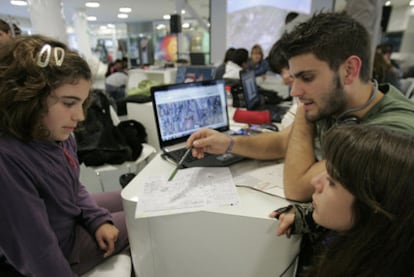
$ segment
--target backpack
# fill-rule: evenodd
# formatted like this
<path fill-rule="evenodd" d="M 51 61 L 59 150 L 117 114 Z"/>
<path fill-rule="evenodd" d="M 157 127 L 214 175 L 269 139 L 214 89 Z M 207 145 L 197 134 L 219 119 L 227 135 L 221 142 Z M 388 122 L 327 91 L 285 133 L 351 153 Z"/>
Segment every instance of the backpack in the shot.
<path fill-rule="evenodd" d="M 141 155 L 143 147 L 142 144 L 147 142 L 147 134 L 144 126 L 139 122 L 135 120 L 126 120 L 120 122 L 117 126 L 117 128 L 123 137 L 126 144 L 130 147 L 132 152 L 131 155 L 131 160 L 135 160 Z"/>
<path fill-rule="evenodd" d="M 105 164 L 120 164 L 126 161 L 133 161 L 141 154 L 142 150 L 141 142 L 146 140 L 145 128 L 139 123 L 124 123 L 122 127 L 114 126 L 110 112 L 110 101 L 106 95 L 100 91 L 94 91 L 92 94 L 92 102 L 86 114 L 86 118 L 74 132 L 78 147 L 77 151 L 79 162 L 83 163 L 87 166 L 99 166 Z M 133 141 L 131 136 L 139 137 L 139 141 Z"/>

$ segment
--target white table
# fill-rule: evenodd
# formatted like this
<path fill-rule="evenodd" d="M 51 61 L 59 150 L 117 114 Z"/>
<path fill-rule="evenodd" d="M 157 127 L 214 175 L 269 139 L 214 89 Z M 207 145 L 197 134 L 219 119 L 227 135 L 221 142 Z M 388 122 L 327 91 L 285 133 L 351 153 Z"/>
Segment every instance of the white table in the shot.
<path fill-rule="evenodd" d="M 167 84 L 174 83 L 175 81 L 177 68 L 167 68 L 165 69 L 132 69 L 128 71 L 128 81 L 127 88 L 133 88 L 137 87 L 140 82 L 144 80 L 151 80 L 156 81 L 160 83 Z"/>
<path fill-rule="evenodd" d="M 225 207 L 201 211 L 178 214 L 172 214 L 166 210 L 162 215 L 146 217 L 135 217 L 135 209 L 143 187 L 144 180 L 150 176 L 172 172 L 174 166 L 164 160 L 157 154 L 150 162 L 128 185 L 122 192 L 123 203 L 125 211 L 134 268 L 139 277 L 160 277 L 164 276 L 173 277 L 195 276 L 200 277 L 223 276 L 254 277 L 279 276 L 295 259 L 299 251 L 300 237 L 295 235 L 290 239 L 275 236 L 277 221 L 267 217 L 270 212 L 276 208 L 288 205 L 288 201 L 282 198 L 270 196 L 260 192 L 241 187 L 237 188 L 241 201 L 241 205 L 234 207 Z M 293 276 L 294 266 L 284 275 Z M 254 167 L 255 161 L 246 161 Z"/>

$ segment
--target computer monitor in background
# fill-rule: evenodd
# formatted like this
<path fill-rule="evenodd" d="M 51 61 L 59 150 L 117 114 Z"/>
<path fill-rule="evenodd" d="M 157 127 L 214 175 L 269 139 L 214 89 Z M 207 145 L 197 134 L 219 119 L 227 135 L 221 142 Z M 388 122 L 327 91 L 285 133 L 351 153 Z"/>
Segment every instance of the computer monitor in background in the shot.
<path fill-rule="evenodd" d="M 205 53 L 199 52 L 194 52 L 190 53 L 190 61 L 191 65 L 206 65 L 205 58 Z"/>
<path fill-rule="evenodd" d="M 198 81 L 209 80 L 213 80 L 215 76 L 215 67 L 213 66 L 195 66 L 189 65 L 191 66 L 180 66 L 177 68 L 176 83 L 186 83 Z"/>

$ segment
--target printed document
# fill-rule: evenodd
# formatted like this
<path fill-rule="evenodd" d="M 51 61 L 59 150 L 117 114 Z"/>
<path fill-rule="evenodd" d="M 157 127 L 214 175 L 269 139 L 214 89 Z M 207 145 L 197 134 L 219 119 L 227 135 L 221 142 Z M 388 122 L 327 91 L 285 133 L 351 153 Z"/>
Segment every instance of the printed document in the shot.
<path fill-rule="evenodd" d="M 228 167 L 194 167 L 192 168 L 180 169 L 171 181 L 167 180 L 168 176 L 151 176 L 145 180 L 143 191 L 139 196 L 136 211 L 136 218 L 144 214 L 165 211 L 175 210 L 174 213 L 202 210 L 226 206 L 238 206 L 240 201 L 238 193 L 234 183 L 232 175 Z"/>
<path fill-rule="evenodd" d="M 237 164 L 232 167 L 233 179 L 236 186 L 244 187 L 248 187 L 276 196 L 280 197 L 285 198 L 283 184 L 283 172 L 284 164 L 273 161 L 264 161 L 252 160 L 246 162 Z"/>

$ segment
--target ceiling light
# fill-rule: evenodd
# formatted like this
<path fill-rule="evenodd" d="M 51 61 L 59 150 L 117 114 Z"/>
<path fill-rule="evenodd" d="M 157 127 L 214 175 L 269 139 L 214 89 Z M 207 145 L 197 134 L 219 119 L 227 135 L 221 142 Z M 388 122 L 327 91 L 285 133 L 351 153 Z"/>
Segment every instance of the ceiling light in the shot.
<path fill-rule="evenodd" d="M 129 13 L 133 10 L 131 8 L 127 7 L 121 7 L 120 9 L 119 7 L 119 12 L 124 13 Z"/>
<path fill-rule="evenodd" d="M 101 5 L 100 4 L 99 2 L 92 1 L 94 2 L 86 2 L 85 5 L 86 7 L 93 8 L 97 8 Z"/>
<path fill-rule="evenodd" d="M 163 19 L 168 20 L 172 17 L 168 14 L 167 14 L 163 16 Z"/>
<path fill-rule="evenodd" d="M 182 28 L 190 28 L 190 23 L 187 22 L 182 24 Z"/>
<path fill-rule="evenodd" d="M 90 21 L 96 21 L 97 19 L 97 17 L 95 16 L 87 16 L 87 20 Z"/>
<path fill-rule="evenodd" d="M 120 18 L 128 18 L 128 14 L 120 13 L 120 15 L 119 13 L 117 17 Z"/>
<path fill-rule="evenodd" d="M 158 24 L 156 27 L 157 30 L 165 29 L 166 27 L 166 25 L 162 24 Z"/>
<path fill-rule="evenodd" d="M 412 0 L 409 2 L 409 6 L 414 6 L 414 1 Z"/>
<path fill-rule="evenodd" d="M 391 1 L 386 1 L 384 5 L 386 6 L 390 6 L 391 5 Z"/>
<path fill-rule="evenodd" d="M 26 6 L 28 5 L 27 1 L 21 0 L 12 0 L 9 2 L 13 5 L 18 6 Z"/>

